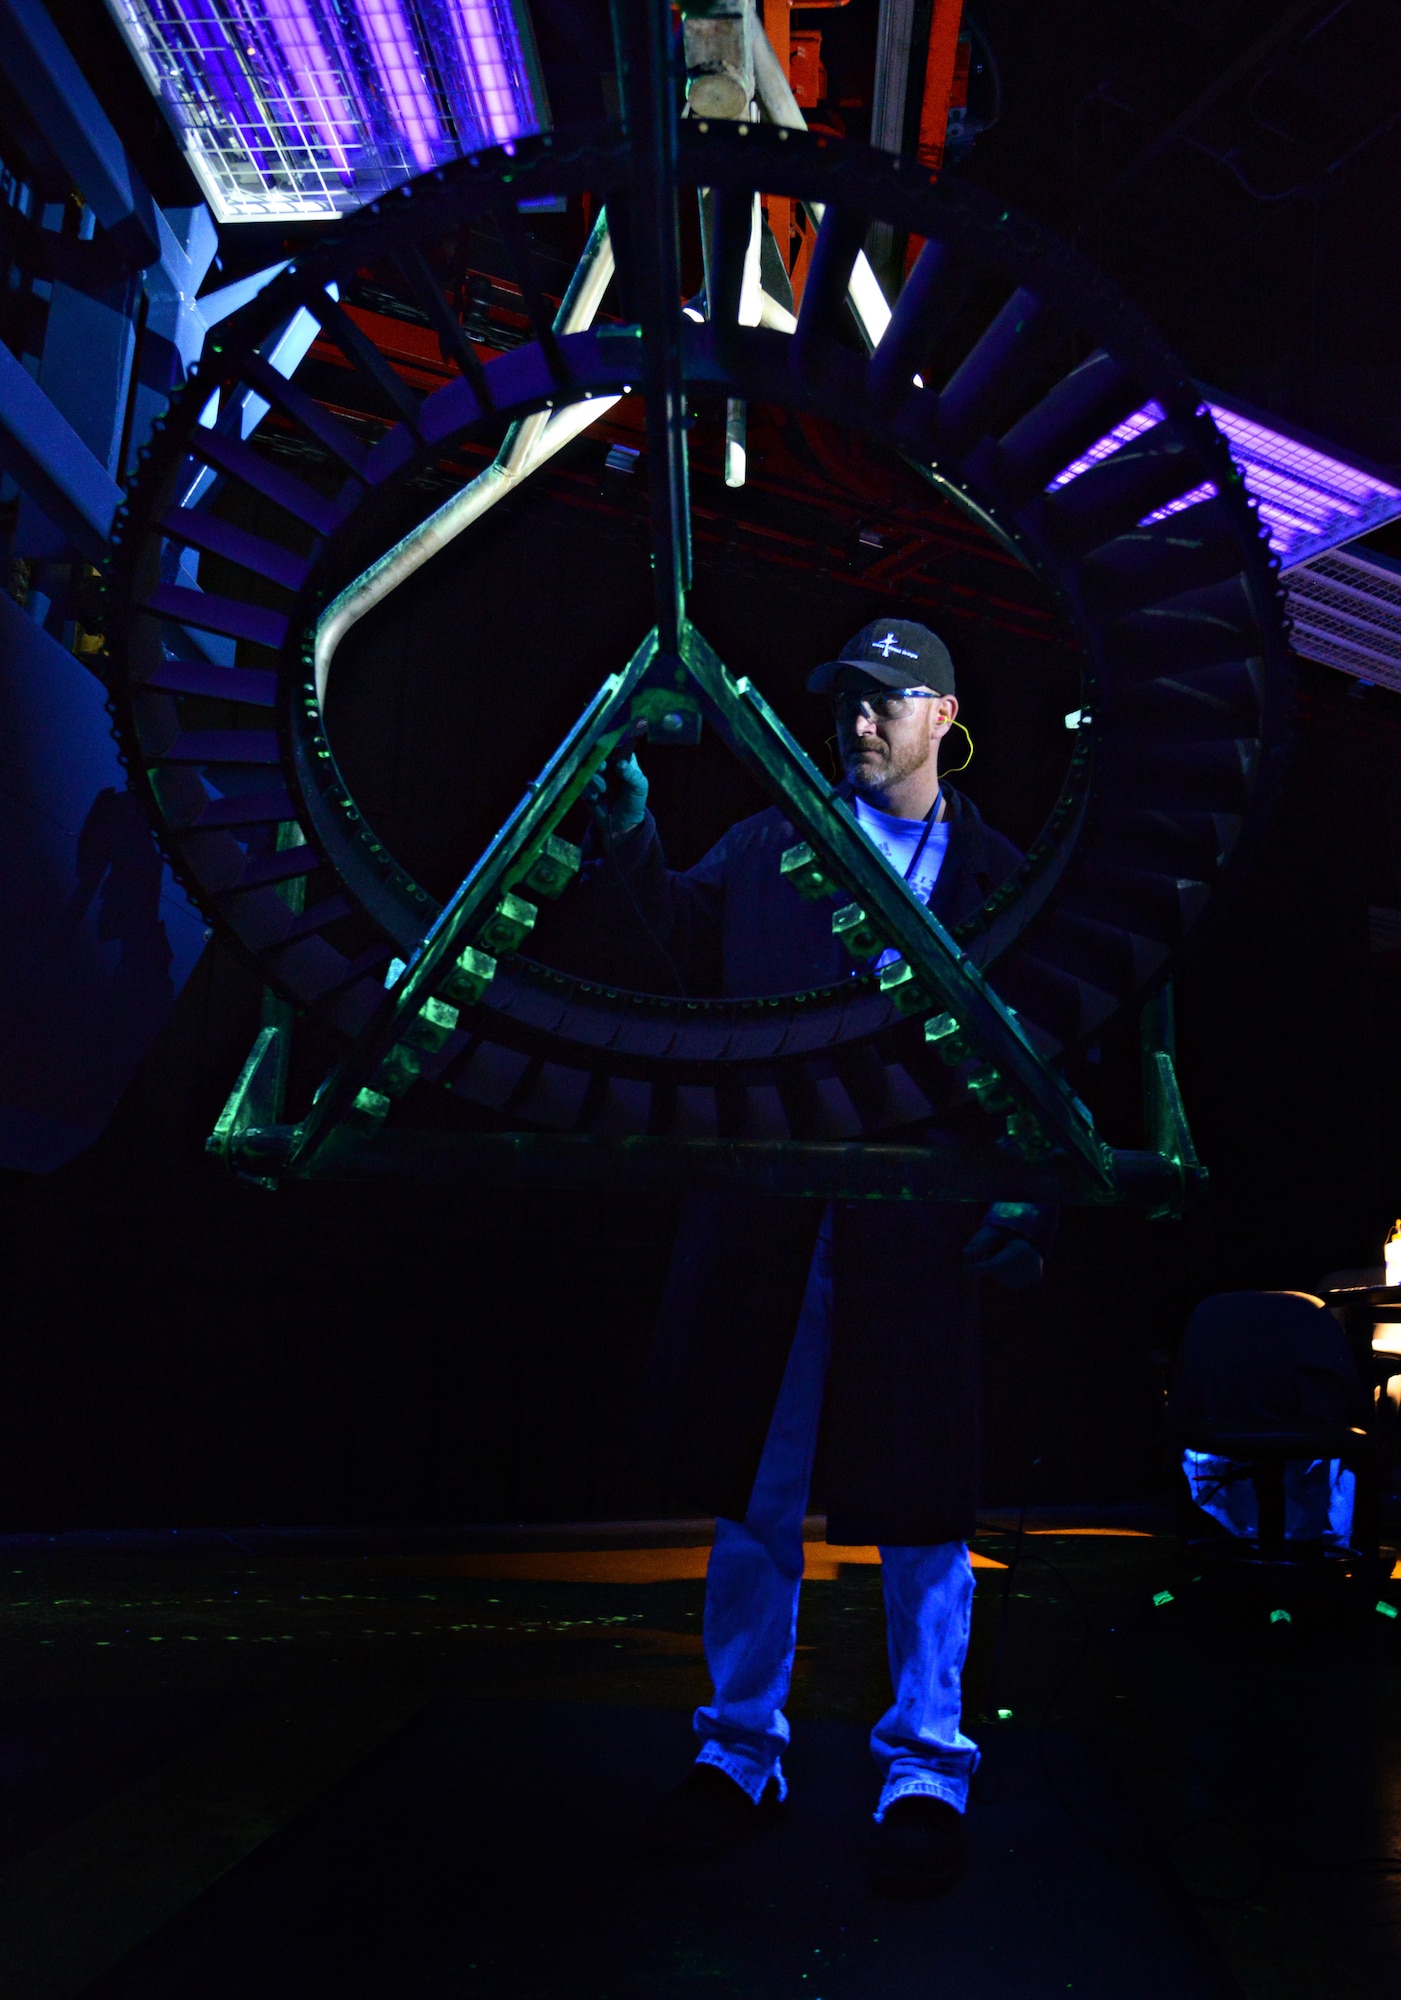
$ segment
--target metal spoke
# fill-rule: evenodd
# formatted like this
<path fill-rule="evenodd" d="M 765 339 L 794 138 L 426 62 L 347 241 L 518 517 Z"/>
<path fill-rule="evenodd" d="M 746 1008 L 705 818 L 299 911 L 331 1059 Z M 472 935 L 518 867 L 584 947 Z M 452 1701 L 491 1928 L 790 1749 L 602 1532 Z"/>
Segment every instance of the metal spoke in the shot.
<path fill-rule="evenodd" d="M 312 295 L 308 305 L 327 334 L 361 375 L 375 386 L 409 426 L 417 431 L 421 398 L 386 360 L 340 304 L 321 292 Z"/>
<path fill-rule="evenodd" d="M 943 388 L 939 404 L 939 437 L 944 449 L 957 456 L 985 432 L 998 428 L 998 420 L 1066 333 L 1062 322 L 1035 293 L 1023 288 L 1013 293 Z"/>
<path fill-rule="evenodd" d="M 943 244 L 932 240 L 925 245 L 900 294 L 889 325 L 872 354 L 867 371 L 868 390 L 878 409 L 896 409 L 911 389 L 914 375 L 924 369 L 942 332 L 947 328 L 966 296 L 973 274 L 970 268 Z"/>
<path fill-rule="evenodd" d="M 757 262 L 755 199 L 750 195 L 724 189 L 704 199 L 709 221 L 706 273 L 708 317 L 716 329 L 717 352 L 724 358 L 731 352 L 733 329 L 745 319 L 745 307 L 749 305 L 757 322 L 757 301 L 746 300 L 746 279 Z"/>
<path fill-rule="evenodd" d="M 409 243 L 396 252 L 394 261 L 408 283 L 413 297 L 427 314 L 447 357 L 454 362 L 471 387 L 481 409 L 488 413 L 493 406 L 486 368 L 476 353 L 429 263 L 417 244 Z"/>
<path fill-rule="evenodd" d="M 681 358 L 681 286 L 676 193 L 676 127 L 670 39 L 670 9 L 660 0 L 613 0 L 615 37 L 619 51 L 623 123 L 632 147 L 634 165 L 629 276 L 633 305 L 643 328 L 643 373 L 647 394 L 647 443 L 658 642 L 664 654 L 679 656 L 690 577 L 690 519 Z"/>
<path fill-rule="evenodd" d="M 187 445 L 191 455 L 273 503 L 280 510 L 324 536 L 333 532 L 338 522 L 338 505 L 253 450 L 251 446 L 230 432 L 197 426 Z"/>
<path fill-rule="evenodd" d="M 822 349 L 837 339 L 843 322 L 853 267 L 866 234 L 867 219 L 854 210 L 832 206 L 825 210 L 817 235 L 793 339 L 793 362 L 800 373 L 814 366 Z"/>
<path fill-rule="evenodd" d="M 996 454 L 996 479 L 1013 505 L 1046 488 L 1054 476 L 1146 402 L 1145 390 L 1110 355 L 1099 349 L 1053 387 L 1040 402 L 1002 436 Z"/>
<path fill-rule="evenodd" d="M 308 559 L 262 537 L 251 534 L 205 511 L 173 506 L 160 516 L 160 526 L 180 543 L 222 557 L 286 589 L 296 591 L 301 587 L 310 565 Z"/>
<path fill-rule="evenodd" d="M 367 454 L 365 448 L 349 429 L 304 391 L 284 378 L 257 353 L 245 358 L 244 369 L 250 383 L 266 401 L 279 409 L 358 477 L 365 478 Z"/>
<path fill-rule="evenodd" d="M 538 278 L 535 260 L 517 209 L 508 191 L 495 207 L 494 214 L 504 253 L 512 276 L 520 291 L 527 316 L 552 378 L 561 389 L 570 389 L 572 378 L 555 332 L 555 318 Z"/>

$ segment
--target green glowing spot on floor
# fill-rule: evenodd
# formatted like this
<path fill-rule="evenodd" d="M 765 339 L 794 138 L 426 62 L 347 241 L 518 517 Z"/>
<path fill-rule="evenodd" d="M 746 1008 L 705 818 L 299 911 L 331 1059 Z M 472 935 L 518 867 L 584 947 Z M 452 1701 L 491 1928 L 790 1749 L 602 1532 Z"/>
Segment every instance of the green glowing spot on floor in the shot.
<path fill-rule="evenodd" d="M 1379 1614 L 1391 1619 L 1395 1619 L 1400 1615 L 1397 1607 L 1385 1600 L 1379 1600 L 1375 1608 Z"/>
<path fill-rule="evenodd" d="M 1162 1607 L 1174 1601 L 1172 1592 L 1168 1590 L 1163 1590 L 1153 1594 L 1152 1603 L 1157 1607 Z"/>
<path fill-rule="evenodd" d="M 1272 1610 L 1269 1615 L 1271 1625 L 1286 1624 L 1292 1623 L 1292 1617 L 1288 1609 L 1277 1608 Z"/>

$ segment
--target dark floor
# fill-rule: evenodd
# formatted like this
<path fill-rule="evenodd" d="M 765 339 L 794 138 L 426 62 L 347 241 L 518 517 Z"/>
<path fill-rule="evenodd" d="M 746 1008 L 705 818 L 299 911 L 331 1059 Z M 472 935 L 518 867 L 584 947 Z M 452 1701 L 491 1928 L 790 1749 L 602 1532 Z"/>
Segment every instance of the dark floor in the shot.
<path fill-rule="evenodd" d="M 1018 1548 L 1011 1521 L 991 1521 L 977 1545 L 979 1591 L 967 1688 L 967 1722 L 985 1749 L 970 1818 L 972 1870 L 956 1892 L 933 1905 L 894 1905 L 870 1893 L 859 1847 L 874 1795 L 864 1733 L 886 1699 L 879 1572 L 868 1551 L 811 1550 L 794 1693 L 791 1812 L 762 1842 L 695 1873 L 657 1874 L 634 1858 L 633 1830 L 687 1763 L 687 1711 L 705 1691 L 699 1639 L 704 1551 L 695 1530 L 385 1539 L 283 1535 L 12 1538 L 0 1544 L 7 1617 L 0 1631 L 0 1990 L 11 2000 L 61 1996 L 510 1995 L 515 2000 L 731 1999 L 1041 2000 L 1067 1993 L 1099 2000 L 1379 2000 L 1401 1989 L 1401 1622 L 1376 1607 L 1401 1598 L 1401 1582 L 1358 1576 L 1335 1597 L 1195 1586 L 1167 1530 L 1103 1515 L 1033 1519 Z"/>

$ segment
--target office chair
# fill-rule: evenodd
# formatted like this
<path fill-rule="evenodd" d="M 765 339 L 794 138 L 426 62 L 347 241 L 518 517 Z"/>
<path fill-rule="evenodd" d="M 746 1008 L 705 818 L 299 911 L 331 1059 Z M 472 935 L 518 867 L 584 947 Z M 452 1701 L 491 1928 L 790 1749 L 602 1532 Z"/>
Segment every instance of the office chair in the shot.
<path fill-rule="evenodd" d="M 1214 1295 L 1202 1301 L 1191 1314 L 1175 1363 L 1167 1404 L 1167 1437 L 1177 1456 L 1188 1450 L 1231 1462 L 1222 1483 L 1248 1477 L 1255 1495 L 1255 1534 L 1242 1538 L 1261 1562 L 1274 1563 L 1322 1553 L 1322 1536 L 1295 1537 L 1287 1534 L 1286 1476 L 1289 1467 L 1337 1460 L 1354 1471 L 1364 1469 L 1366 1407 L 1351 1347 L 1333 1315 L 1315 1297 L 1291 1292 L 1240 1291 Z"/>

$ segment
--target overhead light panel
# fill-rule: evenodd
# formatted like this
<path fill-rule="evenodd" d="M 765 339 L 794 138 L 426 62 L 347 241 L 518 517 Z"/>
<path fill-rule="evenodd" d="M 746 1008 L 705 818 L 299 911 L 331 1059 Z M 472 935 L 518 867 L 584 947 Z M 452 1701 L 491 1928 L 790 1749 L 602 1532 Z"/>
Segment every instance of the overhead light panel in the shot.
<path fill-rule="evenodd" d="M 524 0 L 108 0 L 108 6 L 175 132 L 216 220 L 327 219 L 350 212 L 403 181 L 474 149 L 510 142 L 550 122 Z"/>

